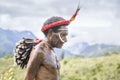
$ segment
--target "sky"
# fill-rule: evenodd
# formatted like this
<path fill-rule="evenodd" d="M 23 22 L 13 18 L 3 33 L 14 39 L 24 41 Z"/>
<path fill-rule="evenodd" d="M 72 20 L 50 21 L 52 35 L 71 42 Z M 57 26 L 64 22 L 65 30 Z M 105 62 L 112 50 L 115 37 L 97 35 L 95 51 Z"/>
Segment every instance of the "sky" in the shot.
<path fill-rule="evenodd" d="M 44 36 L 41 31 L 41 28 L 44 22 L 44 21 L 53 16 L 60 16 L 66 19 L 70 19 L 70 18 L 75 11 L 77 7 L 78 3 L 80 3 L 81 10 L 80 11 L 76 18 L 68 27 L 69 31 L 69 36 L 68 34 L 69 39 L 77 40 L 77 41 L 93 43 L 100 43 L 113 44 L 120 45 L 120 13 L 119 15 L 120 9 L 120 0 L 61 0 L 63 1 L 59 0 L 0 0 L 0 28 L 14 30 L 20 31 L 27 30 L 31 31 L 39 38 L 43 38 Z M 72 35 L 72 39 L 71 37 Z"/>

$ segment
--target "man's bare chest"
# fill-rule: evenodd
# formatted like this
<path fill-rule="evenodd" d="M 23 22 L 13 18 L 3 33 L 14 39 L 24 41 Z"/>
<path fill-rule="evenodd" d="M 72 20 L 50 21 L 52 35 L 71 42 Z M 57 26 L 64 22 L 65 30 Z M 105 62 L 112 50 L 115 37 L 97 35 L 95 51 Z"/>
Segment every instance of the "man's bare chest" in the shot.
<path fill-rule="evenodd" d="M 58 59 L 55 53 L 53 51 L 45 54 L 43 63 L 46 67 L 47 66 L 51 67 L 55 69 L 59 69 L 60 68 L 60 64 Z"/>

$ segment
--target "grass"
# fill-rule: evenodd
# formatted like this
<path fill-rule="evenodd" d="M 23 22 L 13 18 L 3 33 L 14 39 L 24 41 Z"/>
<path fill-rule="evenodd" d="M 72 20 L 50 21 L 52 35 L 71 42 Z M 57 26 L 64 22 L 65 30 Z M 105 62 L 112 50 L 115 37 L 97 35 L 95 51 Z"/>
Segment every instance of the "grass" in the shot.
<path fill-rule="evenodd" d="M 112 55 L 103 57 L 95 58 L 89 58 L 83 59 L 79 58 L 75 59 L 65 59 L 61 61 L 61 67 L 62 65 L 61 72 L 61 76 L 62 80 L 120 80 L 120 55 Z"/>
<path fill-rule="evenodd" d="M 6 73 L 8 69 L 9 71 L 9 68 L 12 68 L 14 64 L 13 59 L 13 57 L 8 58 L 6 57 L 2 58 L 0 60 L 1 67 L 0 65 L 0 73 Z M 23 75 L 24 77 L 25 70 L 20 68 L 19 66 L 15 67 L 14 68 L 14 75 L 16 79 L 17 80 L 23 80 Z M 0 78 L 0 80 L 1 80 L 1 79 Z"/>
<path fill-rule="evenodd" d="M 60 61 L 61 65 L 61 80 L 120 80 L 120 55 L 116 54 L 117 55 L 112 54 L 114 55 L 104 56 L 106 57 L 92 58 L 66 58 Z M 8 68 L 12 66 L 13 66 L 13 58 L 1 58 L 0 61 L 1 66 L 0 67 L 0 72 L 2 72 L 6 70 Z M 14 70 L 14 76 L 16 80 L 23 80 L 24 75 L 25 71 L 25 69 L 23 70 L 18 67 L 15 67 Z"/>

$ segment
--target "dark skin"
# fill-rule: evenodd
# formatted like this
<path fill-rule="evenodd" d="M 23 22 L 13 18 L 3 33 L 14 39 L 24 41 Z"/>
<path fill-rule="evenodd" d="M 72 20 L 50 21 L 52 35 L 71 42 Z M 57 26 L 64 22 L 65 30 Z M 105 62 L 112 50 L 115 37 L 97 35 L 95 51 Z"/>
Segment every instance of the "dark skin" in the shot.
<path fill-rule="evenodd" d="M 60 72 L 59 74 L 60 65 L 56 55 L 55 54 L 53 50 L 53 48 L 60 48 L 62 47 L 65 41 L 66 42 L 67 40 L 68 31 L 66 27 L 67 26 L 62 26 L 59 28 L 63 30 L 57 30 L 56 34 L 52 29 L 49 29 L 48 34 L 45 39 L 36 46 L 35 47 L 32 51 L 30 57 L 27 67 L 26 73 L 25 75 L 25 79 L 23 80 L 59 80 L 59 76 Z M 64 41 L 64 42 L 62 42 L 59 37 L 58 34 L 58 32 L 61 36 L 61 37 Z"/>

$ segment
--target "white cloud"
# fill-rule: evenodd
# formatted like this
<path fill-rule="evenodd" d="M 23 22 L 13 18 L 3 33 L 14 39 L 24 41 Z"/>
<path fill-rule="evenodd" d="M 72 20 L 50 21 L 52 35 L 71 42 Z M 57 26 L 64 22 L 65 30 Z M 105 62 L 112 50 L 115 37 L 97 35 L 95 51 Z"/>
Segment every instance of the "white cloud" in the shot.
<path fill-rule="evenodd" d="M 62 1 L 58 0 L 42 0 L 44 1 L 36 0 L 1 0 L 0 3 L 0 10 L 1 8 L 0 15 L 0 26 L 1 28 L 19 30 L 29 30 L 33 32 L 37 37 L 42 38 L 43 38 L 43 34 L 40 31 L 41 28 L 44 21 L 48 18 L 54 15 L 61 16 L 65 18 L 65 19 L 69 19 L 75 10 L 77 6 L 79 0 L 78 1 L 72 0 L 66 0 Z M 82 7 L 80 11 L 78 17 L 77 15 L 76 20 L 69 25 L 69 30 L 70 35 L 76 35 L 82 41 L 86 41 L 103 43 L 111 43 L 120 44 L 120 37 L 117 35 L 120 34 L 119 29 L 120 31 L 120 25 L 119 20 L 120 22 L 120 17 L 119 12 L 120 12 L 119 8 L 119 4 L 118 1 L 120 0 L 110 0 L 112 1 L 106 0 L 101 0 L 97 1 L 93 0 L 89 0 L 83 1 L 85 0 L 80 0 L 80 4 Z"/>

